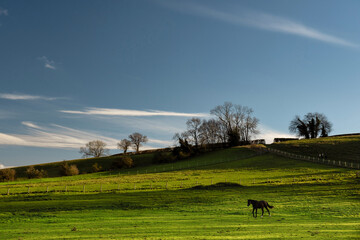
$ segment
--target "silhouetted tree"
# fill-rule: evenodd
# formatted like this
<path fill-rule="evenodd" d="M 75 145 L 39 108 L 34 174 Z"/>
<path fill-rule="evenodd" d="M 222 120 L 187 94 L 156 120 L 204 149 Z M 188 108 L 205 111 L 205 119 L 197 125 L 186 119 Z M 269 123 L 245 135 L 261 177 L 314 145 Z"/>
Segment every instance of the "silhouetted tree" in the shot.
<path fill-rule="evenodd" d="M 321 114 L 316 112 L 314 113 L 309 113 L 305 115 L 303 119 L 300 119 L 300 116 L 296 115 L 292 121 L 290 123 L 289 127 L 289 131 L 296 134 L 300 137 L 304 137 L 306 139 L 312 138 L 323 137 L 328 136 L 328 135 L 332 130 L 332 125 L 324 114 Z"/>
<path fill-rule="evenodd" d="M 191 140 L 194 144 L 196 148 L 198 147 L 199 143 L 201 120 L 200 118 L 191 118 L 186 122 L 187 128 L 187 135 Z"/>
<path fill-rule="evenodd" d="M 133 143 L 129 140 L 127 139 L 122 139 L 118 144 L 117 143 L 118 149 L 123 150 L 124 154 L 128 153 L 127 152 L 127 151 L 131 145 Z"/>
<path fill-rule="evenodd" d="M 106 143 L 100 140 L 95 140 L 86 144 L 85 147 L 81 147 L 79 152 L 82 153 L 84 158 L 91 156 L 95 157 L 99 157 L 108 155 L 109 150 L 104 147 L 106 147 Z"/>
<path fill-rule="evenodd" d="M 134 133 L 130 135 L 129 134 L 129 138 L 133 146 L 134 150 L 136 150 L 136 153 L 139 153 L 139 149 L 142 145 L 142 143 L 146 143 L 148 140 L 147 136 L 145 136 L 137 132 Z"/>
<path fill-rule="evenodd" d="M 258 128 L 259 121 L 256 117 L 252 116 L 254 111 L 248 107 L 230 103 L 231 102 L 226 102 L 222 105 L 220 105 L 212 109 L 210 113 L 216 116 L 219 120 L 222 123 L 226 126 L 226 130 L 228 137 L 228 141 L 232 144 L 237 144 L 237 142 L 244 141 L 248 142 L 251 138 L 251 136 L 259 133 Z"/>

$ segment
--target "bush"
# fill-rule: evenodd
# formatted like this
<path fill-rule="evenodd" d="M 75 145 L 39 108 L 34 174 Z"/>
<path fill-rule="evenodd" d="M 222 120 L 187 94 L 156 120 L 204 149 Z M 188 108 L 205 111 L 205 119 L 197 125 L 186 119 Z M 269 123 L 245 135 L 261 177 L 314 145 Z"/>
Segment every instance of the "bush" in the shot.
<path fill-rule="evenodd" d="M 47 172 L 46 171 L 42 169 L 42 170 L 35 169 L 35 167 L 33 166 L 31 166 L 26 169 L 26 174 L 29 179 L 36 178 L 42 178 L 47 176 Z"/>
<path fill-rule="evenodd" d="M 130 168 L 134 166 L 133 159 L 132 161 L 131 157 L 127 156 L 122 156 L 119 158 L 114 161 L 113 160 L 112 166 L 115 168 L 121 169 L 122 168 Z"/>
<path fill-rule="evenodd" d="M 101 167 L 98 163 L 94 163 L 92 166 L 92 171 L 93 173 L 100 172 L 102 169 L 102 165 Z"/>
<path fill-rule="evenodd" d="M 69 176 L 78 175 L 79 173 L 79 171 L 76 165 L 74 164 L 70 165 L 66 162 L 64 161 L 60 167 L 60 174 L 63 176 Z"/>
<path fill-rule="evenodd" d="M 6 169 L 1 169 L 0 172 L 0 181 L 2 182 L 7 181 L 11 181 L 15 180 L 16 171 L 14 169 L 10 169 L 8 168 Z"/>
<path fill-rule="evenodd" d="M 175 159 L 176 158 L 172 155 L 168 153 L 164 152 L 156 152 L 154 155 L 153 159 L 153 163 L 157 164 L 158 163 L 169 163 L 174 161 Z"/>

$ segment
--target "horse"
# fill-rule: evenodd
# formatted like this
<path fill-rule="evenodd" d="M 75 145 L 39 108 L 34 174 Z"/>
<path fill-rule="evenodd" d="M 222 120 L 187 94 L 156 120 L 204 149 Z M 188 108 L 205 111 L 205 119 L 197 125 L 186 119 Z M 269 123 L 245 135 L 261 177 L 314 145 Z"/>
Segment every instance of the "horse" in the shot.
<path fill-rule="evenodd" d="M 247 207 L 248 205 L 249 207 L 251 203 L 253 207 L 253 209 L 252 213 L 254 218 L 258 217 L 257 216 L 257 209 L 261 207 L 262 213 L 261 217 L 263 217 L 264 212 L 264 208 L 266 208 L 266 209 L 269 214 L 269 216 L 271 216 L 270 212 L 268 208 L 268 207 L 272 209 L 273 207 L 274 206 L 270 206 L 266 201 L 262 201 L 250 200 L 249 198 L 248 203 Z M 254 212 L 256 209 L 256 215 L 255 217 Z"/>

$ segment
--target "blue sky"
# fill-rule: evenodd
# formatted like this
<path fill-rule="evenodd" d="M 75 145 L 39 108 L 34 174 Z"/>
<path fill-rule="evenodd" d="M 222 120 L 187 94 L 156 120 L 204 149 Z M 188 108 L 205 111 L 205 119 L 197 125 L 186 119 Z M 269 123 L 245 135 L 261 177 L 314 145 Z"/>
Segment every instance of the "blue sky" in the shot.
<path fill-rule="evenodd" d="M 294 116 L 316 111 L 325 114 L 333 124 L 333 134 L 359 132 L 360 127 L 359 94 L 360 60 L 359 1 L 305 1 L 268 1 L 222 1 L 218 0 L 186 1 L 134 0 L 124 1 L 89 0 L 35 1 L 0 1 L 0 166 L 17 166 L 79 158 L 79 148 L 89 141 L 99 139 L 105 141 L 111 149 L 111 153 L 116 153 L 116 142 L 137 131 L 147 135 L 150 140 L 144 148 L 166 147 L 172 145 L 172 134 L 185 130 L 185 121 L 192 116 L 207 118 L 211 109 L 227 101 L 253 108 L 254 114 L 260 121 L 260 133 L 256 138 L 265 138 L 269 144 L 274 137 L 291 136 L 287 127 Z"/>

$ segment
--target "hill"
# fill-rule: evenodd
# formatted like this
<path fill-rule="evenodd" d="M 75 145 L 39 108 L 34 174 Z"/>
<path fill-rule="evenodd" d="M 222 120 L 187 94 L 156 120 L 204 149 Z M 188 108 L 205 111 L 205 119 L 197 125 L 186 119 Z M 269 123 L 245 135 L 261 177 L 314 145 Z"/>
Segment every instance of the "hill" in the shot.
<path fill-rule="evenodd" d="M 274 143 L 268 146 L 269 148 L 283 151 L 299 155 L 300 155 L 318 158 L 319 154 L 326 154 L 327 158 L 333 160 L 337 160 L 356 163 L 360 163 L 360 135 L 345 135 L 341 136 L 327 137 L 322 138 L 312 139 L 306 139 L 296 140 L 278 143 Z"/>
<path fill-rule="evenodd" d="M 143 166 L 129 171 L 121 171 L 116 174 L 97 173 L 66 177 L 27 180 L 8 183 L 0 183 L 0 239 L 177 239 L 335 239 L 358 239 L 360 226 L 359 181 L 356 171 L 291 159 L 267 153 L 261 154 L 245 147 L 237 147 L 209 153 L 176 163 Z M 252 208 L 247 206 L 247 199 L 266 200 L 276 208 L 271 209 L 271 218 L 266 214 L 260 219 L 261 210 L 258 211 L 259 218 L 252 218 Z"/>

